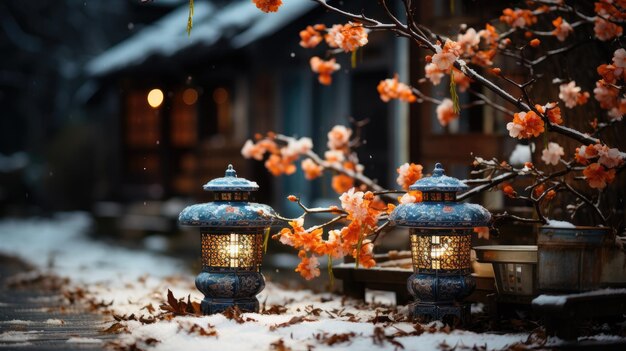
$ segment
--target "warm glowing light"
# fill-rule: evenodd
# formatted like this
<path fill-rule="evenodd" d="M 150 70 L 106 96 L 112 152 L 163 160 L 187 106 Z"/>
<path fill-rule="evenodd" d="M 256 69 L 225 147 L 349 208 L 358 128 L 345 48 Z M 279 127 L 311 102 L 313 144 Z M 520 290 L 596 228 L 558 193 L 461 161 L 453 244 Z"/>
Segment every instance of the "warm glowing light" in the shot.
<path fill-rule="evenodd" d="M 215 89 L 213 94 L 213 98 L 216 104 L 220 105 L 225 103 L 229 100 L 229 95 L 227 90 L 223 88 L 218 88 L 216 89 Z"/>
<path fill-rule="evenodd" d="M 447 244 L 442 244 L 440 236 L 432 236 L 431 239 L 431 251 L 430 249 L 431 267 L 433 269 L 441 269 L 441 259 L 446 256 L 452 254 L 448 251 L 449 247 Z"/>
<path fill-rule="evenodd" d="M 184 90 L 182 97 L 184 103 L 188 105 L 192 105 L 195 104 L 198 98 L 198 93 L 195 89 L 191 88 L 188 88 Z"/>
<path fill-rule="evenodd" d="M 162 91 L 159 89 L 153 89 L 148 93 L 147 98 L 147 100 L 150 106 L 154 108 L 158 108 L 162 103 L 164 99 L 164 95 Z"/>
<path fill-rule="evenodd" d="M 230 235 L 229 250 L 230 266 L 233 267 L 238 267 L 239 259 L 239 238 L 238 234 L 231 233 Z"/>

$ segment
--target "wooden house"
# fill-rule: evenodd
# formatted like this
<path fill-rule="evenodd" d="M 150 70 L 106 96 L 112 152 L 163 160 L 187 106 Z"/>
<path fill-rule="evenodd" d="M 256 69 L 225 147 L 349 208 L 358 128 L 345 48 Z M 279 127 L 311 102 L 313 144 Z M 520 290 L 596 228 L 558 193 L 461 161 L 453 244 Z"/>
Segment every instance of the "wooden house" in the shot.
<path fill-rule="evenodd" d="M 93 59 L 85 68 L 100 85 L 88 108 L 102 131 L 97 156 L 113 167 L 101 170 L 98 199 L 120 202 L 162 201 L 173 198 L 202 198 L 201 185 L 211 178 L 221 176 L 228 163 L 233 163 L 241 175 L 259 182 L 261 186 L 260 201 L 267 202 L 288 215 L 293 208 L 285 204 L 284 197 L 289 194 L 299 195 L 309 203 L 337 197 L 330 187 L 329 177 L 311 182 L 304 180 L 301 174 L 272 178 L 259 162 L 244 160 L 239 153 L 243 142 L 258 132 L 274 131 L 289 135 L 312 137 L 317 152 L 324 153 L 327 133 L 335 124 L 348 124 L 349 118 L 371 121 L 362 131 L 366 144 L 358 154 L 367 174 L 387 187 L 395 188 L 396 168 L 406 161 L 423 163 L 426 171 L 437 161 L 444 163 L 454 176 L 466 177 L 471 163 L 470 150 L 486 156 L 502 156 L 502 126 L 492 111 L 474 109 L 471 116 L 444 130 L 437 124 L 433 104 L 383 103 L 376 90 L 377 83 L 398 73 L 402 81 L 415 81 L 423 76 L 424 54 L 412 49 L 406 40 L 383 33 L 371 33 L 369 43 L 361 53 L 356 67 L 351 69 L 349 54 L 340 55 L 341 70 L 333 75 L 333 84 L 327 87 L 319 84 L 308 63 L 310 56 L 325 54 L 325 49 L 304 49 L 299 46 L 299 32 L 309 24 L 322 23 L 329 25 L 346 21 L 308 1 L 286 1 L 277 13 L 263 14 L 248 0 L 234 1 L 195 1 L 194 27 L 189 37 L 186 32 L 187 5 L 183 5 Z M 419 17 L 427 23 L 447 19 L 449 23 L 455 23 L 446 7 L 435 2 L 420 5 Z M 363 0 L 344 5 L 358 13 L 362 9 L 380 18 L 386 18 L 375 2 Z M 149 103 L 148 97 L 151 91 L 161 98 Z M 461 16 L 465 7 L 459 4 L 456 16 Z M 447 87 L 443 86 L 433 94 L 445 94 Z"/>

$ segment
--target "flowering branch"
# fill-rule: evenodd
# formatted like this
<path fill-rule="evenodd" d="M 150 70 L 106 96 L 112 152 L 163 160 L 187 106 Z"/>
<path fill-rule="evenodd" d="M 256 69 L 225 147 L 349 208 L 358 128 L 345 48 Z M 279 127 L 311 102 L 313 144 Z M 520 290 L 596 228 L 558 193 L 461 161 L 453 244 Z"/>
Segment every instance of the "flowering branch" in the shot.
<path fill-rule="evenodd" d="M 533 86 L 542 75 L 536 72 L 552 57 L 562 56 L 589 42 L 589 39 L 565 43 L 574 31 L 589 29 L 587 25 L 593 24 L 593 38 L 611 45 L 619 44 L 626 18 L 624 9 L 608 0 L 600 0 L 594 4 L 595 15 L 587 15 L 562 1 L 538 1 L 526 3 L 526 8 L 505 8 L 499 18 L 500 28 L 487 22 L 484 29 L 462 27 L 456 38 L 439 34 L 416 22 L 412 0 L 401 0 L 407 17 L 394 14 L 387 0 L 378 1 L 389 22 L 340 9 L 341 3 L 332 6 L 325 0 L 312 0 L 327 10 L 347 19 L 348 23 L 329 26 L 317 23 L 300 31 L 300 46 L 312 49 L 321 44 L 329 46 L 324 60 L 314 55 L 310 60 L 311 70 L 317 74 L 320 84 L 331 85 L 333 73 L 341 69 L 334 56 L 345 52 L 353 56 L 368 43 L 368 32 L 385 31 L 410 39 L 411 43 L 427 50 L 424 81 L 437 85 L 448 75 L 450 86 L 450 97 L 438 99 L 411 85 L 400 81 L 398 75 L 380 82 L 377 88 L 382 101 L 396 99 L 409 103 L 434 103 L 439 123 L 444 126 L 461 115 L 458 107 L 465 109 L 487 105 L 513 119 L 506 127 L 510 137 L 520 139 L 543 138 L 541 159 L 552 171 L 541 171 L 528 159 L 522 167 L 476 157 L 472 174 L 478 178 L 463 180 L 473 187 L 456 198 L 460 201 L 488 190 L 499 189 L 508 197 L 526 202 L 534 209 L 534 218 L 526 218 L 505 212 L 494 215 L 495 222 L 507 219 L 529 223 L 548 223 L 552 199 L 558 195 L 573 198 L 576 204 L 568 207 L 573 218 L 581 208 L 588 206 L 605 225 L 611 217 L 604 214 L 601 204 L 608 186 L 626 166 L 626 153 L 608 146 L 604 131 L 618 122 L 626 112 L 626 50 L 620 46 L 614 51 L 612 61 L 598 66 L 599 79 L 592 93 L 609 121 L 594 119 L 590 124 L 594 131 L 587 133 L 564 125 L 567 110 L 587 104 L 591 94 L 571 80 L 555 79 L 553 83 L 558 85 L 560 101 L 541 101 L 544 97 L 532 96 Z M 388 215 L 394 207 L 394 194 L 404 194 L 396 200 L 401 203 L 420 201 L 422 193 L 409 191 L 409 186 L 422 177 L 422 165 L 405 163 L 398 168 L 398 183 L 404 191 L 387 190 L 365 175 L 354 149 L 361 145 L 358 125 L 355 133 L 345 126 L 335 126 L 328 134 L 328 151 L 319 154 L 313 151 L 311 140 L 271 133 L 246 142 L 241 152 L 244 157 L 265 161 L 266 168 L 274 175 L 293 174 L 297 168 L 294 164 L 300 157 L 305 179 L 315 179 L 328 170 L 332 175 L 332 187 L 340 196 L 341 207 L 307 208 L 297 197 L 289 197 L 303 209 L 303 215 L 295 219 L 279 218 L 288 221 L 290 228 L 284 228 L 274 237 L 298 250 L 302 260 L 297 269 L 307 280 L 319 274 L 317 257 L 327 255 L 330 260 L 352 254 L 359 266 L 373 266 L 372 245 L 389 226 Z M 507 74 L 493 64 L 497 55 L 513 58 L 523 69 L 525 78 Z M 302 226 L 307 214 L 334 214 L 334 218 L 306 230 Z M 563 147 L 553 140 L 555 135 L 576 141 L 580 145 L 568 158 Z M 260 9 L 267 12 L 277 11 L 282 2 L 278 0 L 252 0 Z M 569 183 L 584 179 L 588 187 L 599 190 L 593 197 Z M 477 100 L 459 106 L 456 99 L 457 90 L 475 96 Z M 538 37 L 545 38 L 550 36 L 565 44 L 548 49 Z M 538 20 L 539 16 L 549 17 L 554 28 L 540 28 L 547 22 Z M 525 178 L 525 185 L 517 192 L 512 184 L 520 178 Z M 505 102 L 501 103 L 488 97 L 488 90 Z M 348 224 L 340 229 L 329 229 L 340 223 Z M 576 19 L 571 25 L 566 19 Z"/>
<path fill-rule="evenodd" d="M 392 28 L 403 36 L 411 38 L 424 46 L 434 53 L 437 53 L 440 48 L 432 43 L 425 37 L 415 32 L 406 25 L 400 22 L 391 12 L 386 4 L 386 0 L 381 2 L 387 14 L 392 20 L 393 24 L 384 23 L 365 17 L 365 15 L 356 15 L 339 9 L 328 4 L 323 0 L 312 0 L 321 4 L 328 9 L 352 20 L 362 20 L 367 28 L 388 29 Z M 459 59 L 455 59 L 453 66 L 468 77 L 495 93 L 510 103 L 514 105 L 523 111 L 532 111 L 532 103 L 530 103 L 528 96 L 524 88 L 528 85 L 514 83 L 522 92 L 526 97 L 526 102 L 514 97 L 508 92 L 486 78 L 467 65 L 465 61 Z M 598 139 L 591 137 L 573 129 L 549 122 L 547 122 L 548 129 L 578 141 L 584 144 L 593 144 L 598 143 Z M 559 51 L 547 54 L 548 56 L 568 51 L 560 49 Z M 407 17 L 411 15 L 408 10 Z M 434 35 L 437 39 L 442 37 Z M 548 117 L 541 116 L 545 119 Z"/>
<path fill-rule="evenodd" d="M 324 160 L 317 154 L 311 150 L 309 150 L 302 154 L 308 157 L 319 166 L 325 169 L 334 171 L 347 176 L 366 186 L 369 189 L 376 191 L 384 191 L 385 189 L 379 185 L 374 181 L 361 173 L 355 171 L 345 167 L 343 164 L 335 162 L 329 162 Z M 295 140 L 295 138 L 279 134 L 275 136 L 277 140 L 282 141 L 288 143 L 291 141 Z"/>

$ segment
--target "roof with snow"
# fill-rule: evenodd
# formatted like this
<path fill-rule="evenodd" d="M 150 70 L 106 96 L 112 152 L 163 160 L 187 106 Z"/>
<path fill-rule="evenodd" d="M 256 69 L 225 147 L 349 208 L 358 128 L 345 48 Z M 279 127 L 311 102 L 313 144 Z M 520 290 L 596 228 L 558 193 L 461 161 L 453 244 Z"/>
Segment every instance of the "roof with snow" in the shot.
<path fill-rule="evenodd" d="M 130 66 L 139 65 L 144 62 L 150 57 L 156 55 L 170 57 L 183 50 L 195 46 L 211 47 L 221 40 L 227 40 L 232 49 L 239 49 L 259 39 L 272 34 L 311 10 L 316 4 L 309 1 L 285 1 L 277 13 L 264 13 L 258 9 L 248 0 L 237 0 L 220 7 L 208 1 L 201 2 L 197 1 L 194 6 L 194 25 L 190 36 L 187 35 L 186 28 L 188 12 L 188 5 L 182 5 L 150 26 L 143 29 L 132 36 L 107 50 L 89 62 L 86 67 L 87 74 L 95 76 L 102 76 Z"/>

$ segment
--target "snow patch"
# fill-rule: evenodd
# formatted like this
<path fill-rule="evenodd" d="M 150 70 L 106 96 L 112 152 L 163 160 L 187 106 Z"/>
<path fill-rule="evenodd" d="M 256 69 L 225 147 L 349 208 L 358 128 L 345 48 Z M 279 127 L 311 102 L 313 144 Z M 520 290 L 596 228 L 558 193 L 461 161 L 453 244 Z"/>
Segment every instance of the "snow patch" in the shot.
<path fill-rule="evenodd" d="M 573 224 L 569 222 L 565 221 L 563 221 L 548 219 L 548 223 L 547 223 L 546 227 L 557 228 L 574 228 L 577 227 Z"/>
<path fill-rule="evenodd" d="M 88 238 L 86 234 L 93 222 L 87 213 L 75 212 L 58 214 L 52 219 L 36 219 L 22 220 L 12 219 L 0 221 L 0 252 L 19 256 L 38 266 L 40 270 L 22 274 L 18 278 L 26 279 L 38 276 L 50 262 L 54 271 L 67 275 L 78 282 L 89 284 L 99 282 L 114 281 L 135 282 L 141 277 L 148 273 L 158 277 L 163 277 L 176 274 L 184 270 L 183 263 L 165 256 L 96 243 Z M 44 302 L 57 301 L 59 297 L 35 297 L 31 302 Z"/>
<path fill-rule="evenodd" d="M 374 290 L 370 289 L 366 289 L 365 294 L 365 301 L 368 303 L 377 304 L 381 304 L 385 305 L 392 306 L 396 305 L 396 296 L 395 292 L 391 291 Z"/>
<path fill-rule="evenodd" d="M 541 295 L 534 299 L 531 303 L 538 305 L 550 305 L 561 306 L 566 303 L 568 298 L 590 297 L 594 296 L 605 295 L 622 294 L 626 294 L 626 289 L 614 289 L 606 288 L 608 289 L 603 289 L 586 292 L 582 293 L 565 295 Z"/>
<path fill-rule="evenodd" d="M 511 154 L 509 158 L 509 164 L 514 165 L 522 165 L 527 162 L 531 162 L 531 157 L 532 153 L 530 145 L 517 144 Z"/>
<path fill-rule="evenodd" d="M 567 296 L 557 295 L 541 295 L 536 298 L 532 300 L 532 304 L 537 305 L 549 305 L 560 306 L 564 305 L 567 301 Z"/>
<path fill-rule="evenodd" d="M 13 319 L 15 320 L 1 321 L 0 322 L 0 323 L 4 324 L 25 325 L 32 324 L 33 322 L 34 321 L 29 321 L 23 320 Z"/>
<path fill-rule="evenodd" d="M 36 336 L 42 331 L 7 331 L 0 334 L 0 341 L 11 342 L 22 342 L 36 339 Z"/>
<path fill-rule="evenodd" d="M 102 340 L 93 338 L 73 337 L 66 341 L 67 343 L 71 343 L 90 344 L 98 344 L 103 342 Z"/>
<path fill-rule="evenodd" d="M 584 341 L 588 340 L 597 341 L 607 342 L 616 341 L 623 341 L 624 339 L 625 338 L 615 335 L 599 334 L 597 335 L 580 337 L 579 336 L 578 341 Z"/>
<path fill-rule="evenodd" d="M 64 323 L 64 321 L 59 319 L 47 319 L 45 322 L 45 324 L 52 325 L 63 325 Z"/>
<path fill-rule="evenodd" d="M 471 306 L 471 314 L 477 314 L 484 313 L 485 311 L 485 305 L 482 303 L 472 303 Z"/>

